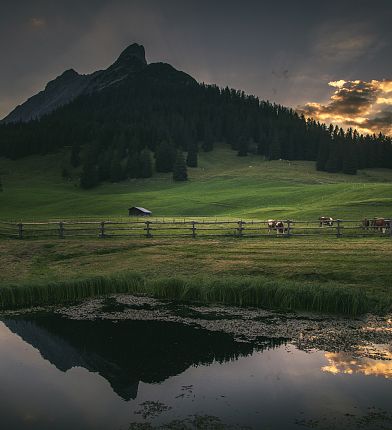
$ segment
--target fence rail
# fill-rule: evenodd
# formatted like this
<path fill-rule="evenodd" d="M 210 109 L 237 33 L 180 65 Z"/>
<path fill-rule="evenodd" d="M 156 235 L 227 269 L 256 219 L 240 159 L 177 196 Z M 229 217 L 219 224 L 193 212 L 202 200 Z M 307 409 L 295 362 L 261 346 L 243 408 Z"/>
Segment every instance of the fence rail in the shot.
<path fill-rule="evenodd" d="M 120 237 L 144 237 L 148 238 L 171 237 L 239 237 L 274 237 L 333 236 L 337 237 L 384 236 L 392 237 L 391 219 L 379 218 L 375 223 L 373 219 L 366 223 L 362 220 L 346 220 L 338 219 L 330 221 L 328 225 L 319 221 L 311 221 L 283 220 L 279 226 L 271 226 L 268 221 L 254 220 L 205 220 L 201 219 L 195 220 L 142 220 L 138 219 L 126 221 L 59 221 L 37 222 L 22 222 L 16 223 L 0 221 L 0 237 L 21 239 L 57 237 L 63 239 L 70 237 L 97 237 L 101 238 Z"/>

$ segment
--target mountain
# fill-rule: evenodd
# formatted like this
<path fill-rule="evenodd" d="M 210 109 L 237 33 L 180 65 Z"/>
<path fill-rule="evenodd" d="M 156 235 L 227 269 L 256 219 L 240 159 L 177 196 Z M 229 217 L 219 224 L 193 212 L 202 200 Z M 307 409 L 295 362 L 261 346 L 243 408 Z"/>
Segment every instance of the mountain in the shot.
<path fill-rule="evenodd" d="M 42 117 L 42 116 L 51 112 L 60 106 L 68 103 L 74 99 L 85 90 L 91 78 L 89 75 L 80 75 L 75 70 L 71 69 L 66 71 L 61 75 L 47 84 L 44 90 L 33 96 L 24 103 L 18 106 L 7 116 L 3 119 L 3 123 L 25 122 Z"/>
<path fill-rule="evenodd" d="M 174 322 L 121 320 L 114 324 L 107 320 L 82 321 L 65 319 L 53 314 L 30 319 L 25 318 L 4 320 L 4 324 L 14 333 L 38 350 L 43 358 L 55 365 L 60 371 L 65 372 L 74 367 L 83 367 L 91 372 L 98 373 L 108 381 L 115 392 L 126 401 L 137 398 L 139 382 L 150 383 L 158 383 L 185 371 L 188 367 L 215 362 L 229 361 L 236 357 L 250 355 L 253 351 L 253 345 L 243 342 L 239 342 L 226 333 L 214 332 Z M 281 339 L 271 339 L 266 348 L 283 343 Z"/>
<path fill-rule="evenodd" d="M 50 113 L 59 107 L 67 104 L 80 95 L 85 94 L 89 94 L 117 84 L 145 68 L 147 64 L 144 47 L 137 44 L 132 44 L 126 48 L 115 62 L 108 69 L 101 71 L 97 71 L 88 75 L 83 75 L 79 74 L 73 69 L 68 70 L 47 84 L 44 90 L 33 96 L 24 103 L 18 106 L 7 116 L 2 120 L 5 123 L 27 122 L 34 119 L 38 119 L 45 115 Z"/>
<path fill-rule="evenodd" d="M 352 129 L 346 131 L 305 118 L 292 109 L 262 100 L 238 90 L 199 83 L 193 77 L 165 63 L 147 63 L 143 45 L 131 44 L 109 68 L 87 75 L 80 75 L 73 70 L 67 71 L 47 85 L 45 89 L 14 110 L 0 125 L 0 156 L 14 159 L 33 154 L 45 154 L 69 147 L 70 158 L 64 161 L 63 175 L 66 179 L 70 174 L 80 179 L 80 185 L 86 189 L 105 181 L 117 182 L 129 178 L 147 178 L 153 175 L 154 169 L 158 172 L 172 172 L 177 152 L 188 151 L 188 167 L 196 167 L 198 150 L 212 151 L 216 142 L 225 142 L 242 157 L 252 152 L 270 160 L 302 160 L 317 161 L 316 169 L 334 173 L 356 174 L 358 168 L 379 167 L 392 168 L 392 138 L 384 136 L 362 136 Z"/>

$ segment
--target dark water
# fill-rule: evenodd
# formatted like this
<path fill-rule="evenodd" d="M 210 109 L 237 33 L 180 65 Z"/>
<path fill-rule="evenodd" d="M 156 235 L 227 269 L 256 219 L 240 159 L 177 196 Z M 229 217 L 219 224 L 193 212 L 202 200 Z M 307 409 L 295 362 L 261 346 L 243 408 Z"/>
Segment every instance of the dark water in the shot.
<path fill-rule="evenodd" d="M 392 429 L 392 361 L 355 358 L 346 353 L 308 352 L 300 351 L 283 339 L 265 339 L 262 347 L 236 341 L 230 335 L 172 322 L 146 321 L 74 321 L 51 315 L 42 315 L 3 320 L 0 324 L 0 429 L 34 429 L 120 429 L 141 428 L 131 423 L 142 422 L 158 426 L 171 422 L 171 428 L 181 429 L 194 428 L 239 428 L 243 426 L 258 429 Z"/>

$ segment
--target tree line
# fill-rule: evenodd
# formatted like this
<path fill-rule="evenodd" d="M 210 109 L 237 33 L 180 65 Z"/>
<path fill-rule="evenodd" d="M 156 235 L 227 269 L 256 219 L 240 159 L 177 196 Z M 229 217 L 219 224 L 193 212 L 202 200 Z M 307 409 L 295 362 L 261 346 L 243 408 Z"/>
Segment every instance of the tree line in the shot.
<path fill-rule="evenodd" d="M 14 159 L 33 154 L 44 154 L 70 146 L 70 165 L 80 169 L 80 185 L 86 188 L 93 187 L 103 181 L 120 181 L 127 178 L 149 178 L 154 172 L 173 172 L 173 180 L 187 180 L 187 167 L 197 167 L 199 151 L 212 151 L 216 142 L 224 142 L 237 152 L 238 156 L 246 156 L 250 153 L 258 154 L 268 159 L 306 160 L 315 161 L 317 169 L 332 173 L 339 172 L 354 174 L 360 169 L 372 167 L 392 168 L 392 138 L 382 135 L 361 135 L 355 130 L 345 130 L 307 119 L 291 109 L 259 99 L 236 90 L 209 85 L 199 84 L 166 65 L 157 65 L 156 70 L 147 76 L 142 75 L 119 86 L 88 95 L 81 96 L 69 104 L 38 120 L 22 123 L 0 125 L 0 155 Z M 69 173 L 63 170 L 63 177 Z"/>

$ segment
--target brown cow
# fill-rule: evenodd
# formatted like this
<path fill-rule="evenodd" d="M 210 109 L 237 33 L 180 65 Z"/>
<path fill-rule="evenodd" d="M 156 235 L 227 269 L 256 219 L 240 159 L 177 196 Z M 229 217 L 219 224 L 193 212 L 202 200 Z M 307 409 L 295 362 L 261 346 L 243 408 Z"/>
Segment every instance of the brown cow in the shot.
<path fill-rule="evenodd" d="M 386 232 L 386 230 L 390 228 L 390 220 L 386 220 L 383 218 L 375 218 L 370 221 L 370 227 L 376 231 L 378 230 L 382 232 L 384 235 Z"/>
<path fill-rule="evenodd" d="M 286 229 L 283 221 L 275 220 L 271 220 L 271 219 L 267 221 L 268 231 L 268 233 L 271 233 L 272 230 L 276 230 L 276 233 L 279 234 L 279 233 L 282 234 L 288 229 Z"/>
<path fill-rule="evenodd" d="M 332 217 L 328 217 L 323 216 L 319 217 L 319 225 L 320 227 L 327 226 L 332 227 L 333 225 L 333 219 Z"/>

